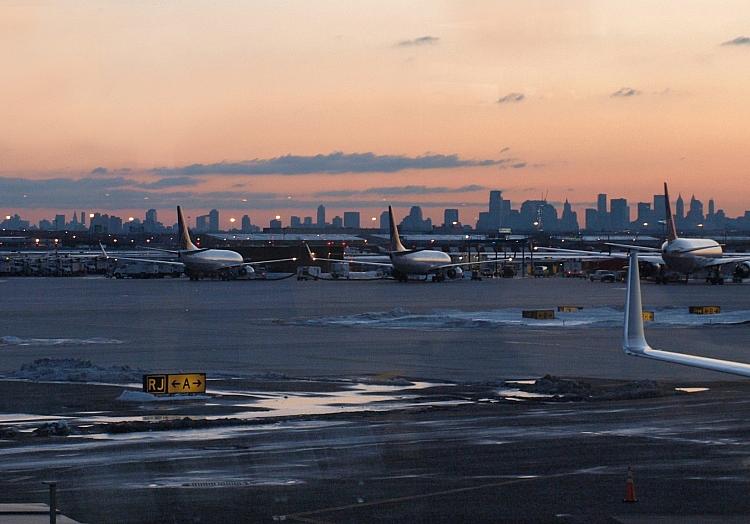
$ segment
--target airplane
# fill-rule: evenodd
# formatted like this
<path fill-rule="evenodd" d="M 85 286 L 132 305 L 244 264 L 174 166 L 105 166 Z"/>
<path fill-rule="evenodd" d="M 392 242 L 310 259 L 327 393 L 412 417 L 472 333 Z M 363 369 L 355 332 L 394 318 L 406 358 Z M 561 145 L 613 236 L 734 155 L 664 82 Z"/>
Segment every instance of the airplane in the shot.
<path fill-rule="evenodd" d="M 386 267 L 391 269 L 393 277 L 400 282 L 407 282 L 409 275 L 427 276 L 431 274 L 435 276 L 435 281 L 443 281 L 447 278 L 454 279 L 460 278 L 463 273 L 461 266 L 476 265 L 478 262 L 462 262 L 456 263 L 452 262 L 450 255 L 442 251 L 426 249 L 408 249 L 402 244 L 391 206 L 388 207 L 390 223 L 390 250 L 387 254 L 391 262 L 377 262 L 361 258 L 347 259 L 350 262 L 378 267 Z M 336 262 L 341 262 L 341 260 L 316 257 L 310 252 L 311 257 L 313 261 L 318 260 Z"/>
<path fill-rule="evenodd" d="M 645 337 L 642 313 L 642 298 L 638 263 L 639 259 L 637 250 L 632 250 L 629 255 L 629 262 L 627 292 L 624 317 L 624 329 L 622 347 L 625 354 L 715 371 L 750 377 L 750 364 L 654 349 L 648 343 Z"/>
<path fill-rule="evenodd" d="M 259 261 L 245 261 L 241 254 L 235 251 L 220 249 L 199 248 L 192 242 L 187 224 L 184 219 L 181 207 L 177 205 L 178 225 L 180 232 L 180 250 L 171 250 L 149 247 L 148 250 L 163 252 L 177 255 L 178 261 L 163 260 L 109 256 L 100 242 L 100 247 L 104 256 L 108 259 L 143 262 L 150 262 L 178 266 L 182 267 L 191 280 L 199 280 L 205 276 L 217 275 L 223 278 L 233 278 L 240 274 L 251 275 L 255 273 L 253 266 L 258 265 L 288 261 L 296 261 L 297 257 Z"/>
<path fill-rule="evenodd" d="M 723 284 L 724 280 L 720 273 L 720 266 L 732 263 L 739 264 L 743 273 L 750 275 L 750 255 L 733 255 L 723 253 L 721 244 L 712 239 L 704 238 L 684 238 L 677 235 L 674 219 L 671 209 L 667 184 L 665 181 L 664 188 L 667 237 L 661 248 L 655 248 L 615 243 L 605 243 L 605 245 L 620 248 L 631 249 L 635 247 L 638 251 L 649 252 L 638 254 L 639 261 L 648 263 L 657 267 L 660 271 L 657 281 L 666 285 L 667 281 L 663 271 L 665 269 L 684 274 L 686 284 L 690 274 L 705 270 L 709 271 L 708 281 L 712 284 Z M 573 250 L 553 248 L 538 248 L 544 251 L 592 256 L 600 256 L 604 254 L 583 250 Z M 612 258 L 628 258 L 627 253 L 611 253 L 606 256 Z"/>

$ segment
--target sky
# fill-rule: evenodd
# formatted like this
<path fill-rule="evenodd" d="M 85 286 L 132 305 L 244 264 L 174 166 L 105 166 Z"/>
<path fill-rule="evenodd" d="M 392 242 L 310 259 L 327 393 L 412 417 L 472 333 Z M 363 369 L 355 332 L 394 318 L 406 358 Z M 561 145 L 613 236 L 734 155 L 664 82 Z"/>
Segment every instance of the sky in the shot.
<path fill-rule="evenodd" d="M 37 219 L 74 211 L 112 211 L 122 216 L 143 216 L 145 208 L 157 208 L 165 224 L 175 221 L 174 205 L 183 204 L 193 216 L 221 208 L 223 228 L 231 216 L 250 215 L 254 223 L 266 225 L 272 216 L 314 216 L 318 203 L 327 205 L 329 218 L 351 208 L 363 211 L 363 222 L 392 203 L 400 215 L 417 203 L 439 224 L 443 207 L 459 207 L 463 223 L 473 223 L 492 189 L 501 189 L 515 204 L 544 195 L 552 202 L 571 201 L 577 209 L 592 205 L 600 191 L 635 202 L 649 201 L 667 179 L 672 193 L 711 198 L 732 217 L 750 207 L 746 182 L 750 163 L 750 3 L 745 0 L 676 2 L 543 0 L 495 1 L 194 1 L 33 1 L 3 2 L 0 19 L 0 212 Z"/>

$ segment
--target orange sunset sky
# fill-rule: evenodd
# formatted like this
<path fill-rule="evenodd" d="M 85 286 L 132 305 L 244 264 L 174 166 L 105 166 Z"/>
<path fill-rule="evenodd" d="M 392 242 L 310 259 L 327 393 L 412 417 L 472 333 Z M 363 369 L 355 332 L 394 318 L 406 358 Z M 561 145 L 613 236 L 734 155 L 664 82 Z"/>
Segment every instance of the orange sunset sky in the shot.
<path fill-rule="evenodd" d="M 733 217 L 750 207 L 747 188 L 750 159 L 750 1 L 732 1 L 436 1 L 105 1 L 8 1 L 0 7 L 0 214 L 18 213 L 33 220 L 71 211 L 112 211 L 127 218 L 154 206 L 168 225 L 175 220 L 174 204 L 183 203 L 193 216 L 214 207 L 222 210 L 222 227 L 228 227 L 228 217 L 249 214 L 255 224 L 266 225 L 273 215 L 314 215 L 318 202 L 328 206 L 328 218 L 352 208 L 363 211 L 363 224 L 392 201 L 400 215 L 417 203 L 439 224 L 444 207 L 461 207 L 461 221 L 471 224 L 486 206 L 488 189 L 502 189 L 515 205 L 546 193 L 552 203 L 569 199 L 579 210 L 595 201 L 597 192 L 648 202 L 666 179 L 674 196 L 712 198 Z"/>

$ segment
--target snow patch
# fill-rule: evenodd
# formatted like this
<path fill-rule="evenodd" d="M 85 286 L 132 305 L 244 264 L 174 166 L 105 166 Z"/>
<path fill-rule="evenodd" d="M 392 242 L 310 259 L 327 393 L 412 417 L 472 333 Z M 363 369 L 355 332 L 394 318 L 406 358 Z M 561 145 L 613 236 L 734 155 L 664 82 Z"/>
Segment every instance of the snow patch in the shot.
<path fill-rule="evenodd" d="M 22 365 L 20 369 L 8 375 L 11 378 L 39 381 L 72 382 L 89 382 L 122 383 L 140 382 L 144 373 L 142 370 L 133 369 L 128 366 L 115 366 L 105 367 L 96 365 L 87 360 L 67 358 L 62 359 L 50 358 L 44 358 Z"/>
<path fill-rule="evenodd" d="M 84 339 L 70 338 L 22 338 L 9 335 L 0 337 L 0 346 L 49 346 L 72 345 L 84 345 L 117 344 L 123 344 L 122 340 L 97 337 Z"/>
<path fill-rule="evenodd" d="M 202 400 L 211 399 L 212 397 L 205 395 L 155 395 L 140 391 L 128 390 L 124 390 L 116 400 L 126 402 L 152 402 Z"/>
<path fill-rule="evenodd" d="M 557 328 L 589 326 L 596 327 L 618 327 L 622 325 L 623 313 L 622 308 L 606 307 L 595 307 L 575 312 L 556 312 L 556 319 L 540 320 L 523 318 L 521 309 L 511 308 L 481 311 L 439 310 L 422 314 L 416 314 L 402 308 L 398 308 L 382 312 L 369 312 L 346 316 L 315 318 L 290 322 L 306 325 L 320 326 L 365 327 L 391 329 L 429 329 L 433 330 L 476 329 L 491 329 L 503 327 L 553 327 Z M 653 327 L 688 327 L 714 324 L 721 325 L 741 324 L 750 322 L 750 310 L 729 311 L 714 315 L 691 315 L 686 308 L 669 307 L 655 310 L 655 321 L 648 324 Z"/>

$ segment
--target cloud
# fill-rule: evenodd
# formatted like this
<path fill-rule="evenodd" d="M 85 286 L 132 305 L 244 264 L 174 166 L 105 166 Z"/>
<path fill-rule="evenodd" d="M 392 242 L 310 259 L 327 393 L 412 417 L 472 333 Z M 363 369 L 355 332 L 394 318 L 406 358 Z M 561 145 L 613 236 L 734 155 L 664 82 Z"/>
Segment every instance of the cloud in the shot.
<path fill-rule="evenodd" d="M 631 97 L 640 95 L 641 91 L 628 87 L 622 87 L 616 91 L 611 94 L 610 97 Z"/>
<path fill-rule="evenodd" d="M 172 191 L 154 192 L 143 189 L 147 186 L 162 182 L 140 184 L 123 177 L 86 177 L 79 179 L 56 178 L 39 180 L 7 177 L 0 177 L 0 207 L 27 209 L 42 208 L 88 210 L 96 209 L 109 210 L 155 207 L 160 208 L 180 205 L 205 208 L 221 206 L 228 207 L 246 207 L 262 201 L 271 208 L 284 202 L 285 196 L 275 193 L 258 193 L 234 191 L 224 191 L 197 193 L 185 191 Z M 200 181 L 192 178 L 180 181 L 180 185 Z"/>
<path fill-rule="evenodd" d="M 730 40 L 722 43 L 721 46 L 750 46 L 750 37 L 744 36 L 740 36 Z"/>
<path fill-rule="evenodd" d="M 176 177 L 172 177 L 162 178 L 153 182 L 147 183 L 138 183 L 134 186 L 144 189 L 162 189 L 183 186 L 193 186 L 202 182 L 201 179 L 185 176 L 180 176 Z"/>
<path fill-rule="evenodd" d="M 378 155 L 374 153 L 351 153 L 335 152 L 328 154 L 320 154 L 312 156 L 288 155 L 266 159 L 256 159 L 238 162 L 225 162 L 209 164 L 195 164 L 179 167 L 163 167 L 152 169 L 153 173 L 160 176 L 236 175 L 297 175 L 320 174 L 370 173 L 391 173 L 407 170 L 420 170 L 501 165 L 505 160 L 484 159 L 486 160 L 463 159 L 456 155 L 430 154 L 414 157 L 399 155 Z"/>
<path fill-rule="evenodd" d="M 399 41 L 396 45 L 399 47 L 404 47 L 425 46 L 434 45 L 438 43 L 440 39 L 437 37 L 427 35 L 412 39 Z"/>
<path fill-rule="evenodd" d="M 525 98 L 525 94 L 513 92 L 499 98 L 498 97 L 497 103 L 500 104 L 513 103 L 517 103 L 522 102 Z"/>
<path fill-rule="evenodd" d="M 382 187 L 375 187 L 362 190 L 335 190 L 318 192 L 313 195 L 317 197 L 348 197 L 358 195 L 369 195 L 373 194 L 380 195 L 416 195 L 439 194 L 461 193 L 485 190 L 489 188 L 479 185 L 473 184 L 452 188 L 453 187 L 415 185 Z"/>
<path fill-rule="evenodd" d="M 95 168 L 89 173 L 92 175 L 104 175 L 108 173 L 108 169 L 100 166 Z"/>

